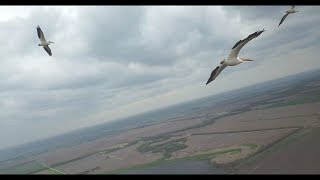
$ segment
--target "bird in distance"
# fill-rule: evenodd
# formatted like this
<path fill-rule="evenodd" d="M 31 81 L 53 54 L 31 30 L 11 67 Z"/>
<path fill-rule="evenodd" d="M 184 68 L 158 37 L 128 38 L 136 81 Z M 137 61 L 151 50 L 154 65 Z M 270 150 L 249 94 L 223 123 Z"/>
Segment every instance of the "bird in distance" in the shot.
<path fill-rule="evenodd" d="M 50 43 L 55 43 L 50 41 L 47 42 L 44 36 L 44 34 L 41 29 L 39 25 L 37 27 L 37 34 L 40 40 L 40 44 L 39 42 L 38 46 L 43 46 L 44 50 L 50 55 L 48 56 L 52 56 L 52 53 L 50 48 L 49 47 Z"/>
<path fill-rule="evenodd" d="M 291 14 L 298 12 L 299 11 L 294 10 L 295 6 L 293 4 L 293 7 L 292 5 L 290 9 L 286 11 L 286 13 L 282 18 L 278 26 L 279 27 L 290 13 Z"/>

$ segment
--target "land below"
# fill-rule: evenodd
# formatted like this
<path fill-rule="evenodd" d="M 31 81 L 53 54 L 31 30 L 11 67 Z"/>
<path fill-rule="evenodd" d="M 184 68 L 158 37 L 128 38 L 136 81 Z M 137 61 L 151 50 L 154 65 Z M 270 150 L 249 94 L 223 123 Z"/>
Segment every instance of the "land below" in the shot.
<path fill-rule="evenodd" d="M 21 156 L 0 163 L 0 174 L 7 174 L 247 174 L 316 173 L 320 173 L 320 145 L 317 141 L 320 137 L 320 72 L 316 71 L 309 74 L 297 75 L 220 95 L 214 96 L 191 102 L 181 107 L 177 106 L 174 110 L 178 112 L 169 118 L 160 116 L 151 122 L 144 125 L 123 130 L 108 136 L 98 138 L 70 146 L 66 146 L 44 152 Z"/>

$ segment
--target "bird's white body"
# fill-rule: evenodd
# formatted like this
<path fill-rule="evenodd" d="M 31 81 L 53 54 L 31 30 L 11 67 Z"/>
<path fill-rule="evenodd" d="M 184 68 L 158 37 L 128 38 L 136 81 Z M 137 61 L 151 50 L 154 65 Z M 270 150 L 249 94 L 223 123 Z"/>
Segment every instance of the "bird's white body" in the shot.
<path fill-rule="evenodd" d="M 225 62 L 224 62 L 226 66 L 234 66 L 239 64 L 243 62 L 243 60 L 239 57 L 233 58 L 235 57 L 231 58 L 225 58 Z"/>
<path fill-rule="evenodd" d="M 40 42 L 39 46 L 48 46 L 50 43 L 46 41 L 42 42 Z"/>

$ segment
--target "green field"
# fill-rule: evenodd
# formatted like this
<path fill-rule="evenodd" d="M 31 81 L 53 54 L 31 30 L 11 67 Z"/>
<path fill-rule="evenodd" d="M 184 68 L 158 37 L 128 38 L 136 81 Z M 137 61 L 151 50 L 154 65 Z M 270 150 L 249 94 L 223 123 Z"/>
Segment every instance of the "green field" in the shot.
<path fill-rule="evenodd" d="M 230 153 L 240 153 L 242 149 L 240 148 L 233 148 L 231 149 L 224 150 L 213 152 L 207 152 L 194 155 L 189 157 L 183 158 L 181 159 L 194 160 L 199 160 L 210 159 L 215 157 L 219 155 Z"/>
<path fill-rule="evenodd" d="M 165 140 L 167 140 L 167 138 L 162 138 L 159 140 L 160 139 L 155 139 L 150 142 L 147 142 L 139 146 L 137 149 L 140 153 L 150 152 L 151 151 L 153 153 L 157 153 L 161 152 L 165 158 L 170 158 L 172 153 L 181 149 L 183 149 L 187 147 L 187 145 L 183 144 L 187 139 L 185 138 L 181 138 L 172 140 L 162 143 L 160 143 L 159 142 L 161 142 Z M 158 142 L 159 144 L 154 144 Z"/>

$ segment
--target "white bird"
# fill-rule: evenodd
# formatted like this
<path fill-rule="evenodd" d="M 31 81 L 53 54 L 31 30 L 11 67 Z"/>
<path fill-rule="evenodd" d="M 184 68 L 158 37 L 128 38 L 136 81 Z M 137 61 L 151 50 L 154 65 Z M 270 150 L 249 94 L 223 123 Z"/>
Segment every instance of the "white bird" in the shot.
<path fill-rule="evenodd" d="M 41 29 L 39 25 L 37 27 L 37 34 L 40 40 L 40 44 L 37 45 L 39 46 L 43 46 L 44 50 L 50 55 L 48 56 L 52 56 L 52 53 L 50 48 L 49 47 L 50 43 L 55 43 L 50 41 L 47 42 L 44 36 L 44 34 Z"/>
<path fill-rule="evenodd" d="M 206 84 L 206 85 L 213 81 L 221 72 L 225 67 L 230 66 L 234 66 L 239 64 L 245 61 L 253 61 L 253 60 L 248 58 L 244 58 L 238 57 L 238 55 L 242 47 L 246 44 L 253 39 L 257 37 L 263 32 L 265 31 L 264 29 L 261 31 L 257 31 L 251 34 L 246 38 L 237 42 L 233 47 L 228 57 L 229 58 L 223 58 L 223 59 L 220 63 L 220 65 L 215 68 L 212 72 Z"/>
<path fill-rule="evenodd" d="M 289 14 L 292 14 L 297 12 L 299 11 L 294 10 L 295 6 L 293 4 L 290 9 L 286 11 L 286 13 L 282 18 L 278 26 L 279 27 Z"/>

